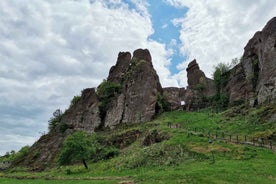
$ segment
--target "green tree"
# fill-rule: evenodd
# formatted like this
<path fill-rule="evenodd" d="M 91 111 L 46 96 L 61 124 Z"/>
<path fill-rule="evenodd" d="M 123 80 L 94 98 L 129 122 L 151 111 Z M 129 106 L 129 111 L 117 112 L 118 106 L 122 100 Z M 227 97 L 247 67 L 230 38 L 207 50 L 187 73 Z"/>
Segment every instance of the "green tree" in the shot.
<path fill-rule="evenodd" d="M 83 165 L 87 170 L 88 168 L 86 161 L 96 154 L 96 152 L 98 144 L 95 134 L 88 134 L 82 131 L 77 131 L 71 135 L 66 139 L 58 161 L 60 165 L 67 165 L 77 161 L 82 161 Z"/>
<path fill-rule="evenodd" d="M 55 128 L 60 122 L 63 114 L 61 110 L 59 109 L 57 109 L 53 114 L 53 118 L 52 116 L 48 122 L 49 123 L 48 126 L 49 131 L 53 131 Z"/>
<path fill-rule="evenodd" d="M 222 63 L 219 63 L 216 67 L 215 65 L 215 70 L 213 74 L 214 82 L 217 92 L 218 93 L 220 93 L 221 88 L 225 85 L 228 80 L 228 71 L 230 70 L 230 66 L 226 64 Z"/>

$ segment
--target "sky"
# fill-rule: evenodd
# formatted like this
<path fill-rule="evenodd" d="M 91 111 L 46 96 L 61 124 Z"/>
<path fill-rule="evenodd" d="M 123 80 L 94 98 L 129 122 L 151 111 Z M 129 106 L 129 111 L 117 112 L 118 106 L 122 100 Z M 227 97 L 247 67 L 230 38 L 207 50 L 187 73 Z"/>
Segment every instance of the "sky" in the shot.
<path fill-rule="evenodd" d="M 0 155 L 4 155 L 7 151 L 18 150 L 23 146 L 33 144 L 40 136 L 48 131 L 48 121 L 56 109 L 66 110 L 74 95 L 79 95 L 84 88 L 97 87 L 108 75 L 110 67 L 116 63 L 117 56 L 120 51 L 133 51 L 139 48 L 148 48 L 151 53 L 154 67 L 158 74 L 163 87 L 183 87 L 187 86 L 186 68 L 190 60 L 196 59 L 200 66 L 207 76 L 211 78 L 214 66 L 221 62 L 228 63 L 234 58 L 240 58 L 243 53 L 243 49 L 255 32 L 261 30 L 270 19 L 276 15 L 276 0 L 151 0 L 23 0 L 0 0 L 0 136 Z"/>

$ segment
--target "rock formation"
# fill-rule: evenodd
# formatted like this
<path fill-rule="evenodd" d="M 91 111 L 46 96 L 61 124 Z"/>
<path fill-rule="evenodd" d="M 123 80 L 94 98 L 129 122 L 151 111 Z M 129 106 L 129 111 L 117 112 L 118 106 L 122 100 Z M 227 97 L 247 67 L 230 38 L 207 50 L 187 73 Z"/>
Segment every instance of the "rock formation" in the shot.
<path fill-rule="evenodd" d="M 123 123 L 135 123 L 148 121 L 152 119 L 156 114 L 157 95 L 162 93 L 162 88 L 157 74 L 153 67 L 150 52 L 146 49 L 139 49 L 134 51 L 132 59 L 130 61 L 130 55 L 127 53 L 119 54 L 117 64 L 111 68 L 108 79 L 108 82 L 119 82 L 122 87 L 122 92 L 118 94 L 111 100 L 104 119 L 104 127 L 113 127 L 118 124 Z M 113 74 L 115 71 L 120 71 L 119 77 Z M 124 59 L 120 58 L 124 55 Z"/>
<path fill-rule="evenodd" d="M 195 59 L 188 64 L 188 68 L 185 70 L 187 71 L 188 85 L 186 92 L 185 98 L 185 102 L 186 110 L 195 110 L 206 107 L 207 103 L 206 102 L 206 98 L 213 96 L 215 93 L 215 89 L 214 85 L 213 80 L 206 77 L 203 71 L 201 71 Z"/>
<path fill-rule="evenodd" d="M 167 87 L 168 88 L 163 88 L 163 95 L 165 99 L 169 104 L 170 107 L 167 109 L 172 110 L 183 110 L 183 105 L 185 105 L 180 103 L 182 102 L 184 103 L 185 101 L 184 102 L 186 92 L 185 88 Z"/>
<path fill-rule="evenodd" d="M 134 51 L 132 59 L 130 52 L 120 52 L 115 66 L 110 69 L 109 76 L 105 82 L 106 88 L 102 90 L 103 91 L 93 88 L 84 89 L 79 100 L 68 109 L 61 117 L 59 124 L 47 134 L 42 136 L 31 148 L 30 154 L 29 154 L 21 160 L 19 160 L 14 164 L 22 164 L 37 170 L 42 169 L 52 164 L 56 160 L 65 139 L 69 135 L 76 130 L 81 130 L 91 132 L 101 128 L 113 128 L 117 125 L 123 123 L 138 123 L 152 120 L 158 112 L 158 95 L 162 95 L 162 88 L 157 74 L 153 67 L 150 52 L 146 49 L 139 49 Z"/>
<path fill-rule="evenodd" d="M 123 123 L 138 123 L 152 120 L 159 111 L 164 99 L 170 103 L 170 110 L 182 109 L 181 101 L 185 101 L 186 110 L 195 110 L 208 106 L 207 98 L 215 95 L 215 90 L 213 80 L 209 79 L 205 75 L 200 69 L 195 59 L 189 64 L 187 69 L 188 83 L 187 89 L 181 88 L 162 88 L 157 74 L 153 67 L 150 52 L 146 49 L 137 49 L 133 54 L 132 58 L 130 52 L 120 52 L 115 66 L 111 67 L 107 80 L 96 89 L 90 88 L 83 90 L 82 94 L 79 100 L 66 111 L 61 117 L 59 124 L 47 134 L 42 136 L 30 149 L 30 153 L 20 160 L 17 160 L 14 164 L 27 166 L 36 169 L 42 169 L 53 164 L 61 150 L 64 141 L 66 137 L 76 130 L 83 130 L 89 132 L 102 128 L 113 128 L 117 125 Z M 228 95 L 231 103 L 248 101 L 251 106 L 258 104 L 269 103 L 276 103 L 276 19 L 275 17 L 269 21 L 262 31 L 256 33 L 253 38 L 249 41 L 245 48 L 241 63 L 240 63 L 228 72 L 228 80 L 221 90 Z"/>
<path fill-rule="evenodd" d="M 248 102 L 250 106 L 266 103 L 275 103 L 276 101 L 276 59 L 276 17 L 273 17 L 267 24 L 262 31 L 256 32 L 254 36 L 249 41 L 245 47 L 243 56 L 240 63 L 232 69 L 230 71 L 229 81 L 224 90 L 230 97 L 230 103 L 234 103 L 240 101 L 244 101 Z"/>
<path fill-rule="evenodd" d="M 74 105 L 66 111 L 63 115 L 60 124 L 64 124 L 72 129 L 79 130 L 94 131 L 94 129 L 98 127 L 101 123 L 101 120 L 99 114 L 99 106 L 98 108 L 99 103 L 95 90 L 95 88 L 87 88 L 82 91 L 82 93 L 81 98 L 77 101 L 75 105 Z"/>

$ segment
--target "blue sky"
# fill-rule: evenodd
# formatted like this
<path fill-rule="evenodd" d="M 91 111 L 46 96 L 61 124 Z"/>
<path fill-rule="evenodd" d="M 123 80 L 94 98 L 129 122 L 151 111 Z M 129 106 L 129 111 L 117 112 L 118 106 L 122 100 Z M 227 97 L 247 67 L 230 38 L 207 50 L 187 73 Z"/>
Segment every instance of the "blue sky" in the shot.
<path fill-rule="evenodd" d="M 180 53 L 178 48 L 181 44 L 181 40 L 179 39 L 180 35 L 180 28 L 182 27 L 173 24 L 172 20 L 184 17 L 187 11 L 187 7 L 175 7 L 163 1 L 150 0 L 149 3 L 148 9 L 151 16 L 151 18 L 154 30 L 154 34 L 152 34 L 149 38 L 157 41 L 166 45 L 166 49 L 172 49 L 173 53 L 171 57 L 171 63 L 169 67 L 170 72 L 173 74 L 176 74 L 180 71 L 176 68 L 177 64 L 182 62 L 186 60 L 185 55 L 184 55 Z"/>
<path fill-rule="evenodd" d="M 133 51 L 138 48 L 148 48 L 151 52 L 153 65 L 157 72 L 163 87 L 183 87 L 187 86 L 186 67 L 192 59 L 196 58 L 201 68 L 208 77 L 212 76 L 213 66 L 220 62 L 231 62 L 232 58 L 240 57 L 246 44 L 256 31 L 261 30 L 269 19 L 276 15 L 276 0 L 253 0 L 249 1 L 231 0 L 139 0 L 39 0 L 0 0 L 0 7 L 0 135 L 0 155 L 11 150 L 16 150 L 25 145 L 32 145 L 42 134 L 47 132 L 48 121 L 57 108 L 64 110 L 69 106 L 70 101 L 74 95 L 78 95 L 84 88 L 95 87 L 99 85 L 101 81 L 107 77 L 110 67 L 116 63 L 117 54 L 121 51 Z"/>

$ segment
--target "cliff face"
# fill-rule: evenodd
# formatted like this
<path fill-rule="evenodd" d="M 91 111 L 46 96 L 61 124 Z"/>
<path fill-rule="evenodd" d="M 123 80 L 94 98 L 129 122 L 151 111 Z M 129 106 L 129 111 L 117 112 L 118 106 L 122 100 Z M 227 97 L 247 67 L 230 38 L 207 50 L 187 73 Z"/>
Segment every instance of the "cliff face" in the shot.
<path fill-rule="evenodd" d="M 230 71 L 230 75 L 228 83 L 223 91 L 227 92 L 230 98 L 230 103 L 233 103 L 237 101 L 246 101 L 252 106 L 259 104 L 268 103 L 275 103 L 276 97 L 276 55 L 276 17 L 273 17 L 267 24 L 262 31 L 256 32 L 254 36 L 249 41 L 245 47 L 244 52 L 241 63 L 240 63 Z"/>
<path fill-rule="evenodd" d="M 66 111 L 62 117 L 61 122 L 61 124 L 65 124 L 67 127 L 72 128 L 76 130 L 81 130 L 92 131 L 100 125 L 101 123 L 99 107 L 98 108 L 99 103 L 95 90 L 95 88 L 88 88 L 82 91 L 82 93 L 81 98 L 77 101 L 75 105 L 74 105 Z"/>
<path fill-rule="evenodd" d="M 107 82 L 115 82 L 119 83 L 122 87 L 122 91 L 113 98 L 112 98 L 103 121 L 105 127 L 113 127 L 121 123 L 136 123 L 148 121 L 152 119 L 156 115 L 157 111 L 156 107 L 157 103 L 157 95 L 162 93 L 162 88 L 157 74 L 153 67 L 150 52 L 146 49 L 139 49 L 134 52 L 131 60 L 130 53 L 120 53 L 117 61 L 116 65 L 111 68 L 108 78 Z"/>
<path fill-rule="evenodd" d="M 229 103 L 233 105 L 246 102 L 250 107 L 266 103 L 272 104 L 276 103 L 276 30 L 276 17 L 273 17 L 267 24 L 262 31 L 256 32 L 254 36 L 248 42 L 244 49 L 244 53 L 239 64 L 226 73 L 227 77 L 227 81 L 223 87 L 219 90 L 229 98 Z M 205 77 L 205 73 L 200 70 L 195 60 L 189 63 L 187 70 L 188 84 L 185 97 L 186 110 L 194 110 L 206 107 L 207 103 L 205 102 L 206 98 L 216 95 L 213 81 Z"/>

